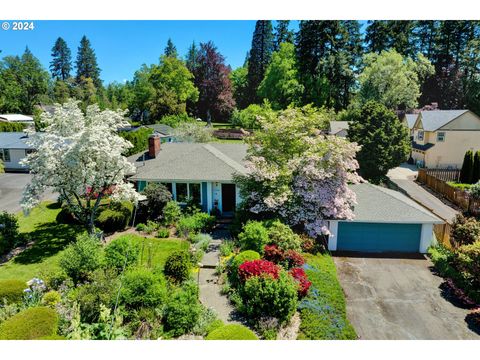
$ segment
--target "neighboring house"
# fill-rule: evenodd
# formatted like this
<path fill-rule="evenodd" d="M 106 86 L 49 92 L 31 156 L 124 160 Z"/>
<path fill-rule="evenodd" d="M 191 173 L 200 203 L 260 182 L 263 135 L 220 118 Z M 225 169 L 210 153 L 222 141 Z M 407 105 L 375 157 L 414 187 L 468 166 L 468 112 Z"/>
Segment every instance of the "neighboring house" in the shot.
<path fill-rule="evenodd" d="M 160 137 L 153 135 L 149 140 L 149 151 L 128 158 L 136 164 L 136 174 L 129 179 L 137 184 L 137 190 L 142 191 L 148 183 L 162 183 L 166 185 L 176 201 L 184 204 L 189 196 L 200 202 L 202 210 L 208 212 L 215 208 L 225 215 L 231 215 L 241 200 L 238 188 L 234 180 L 234 174 L 245 174 L 247 171 L 243 164 L 247 149 L 246 144 L 218 143 L 201 144 L 197 143 L 172 143 L 160 144 Z M 333 220 L 329 222 L 331 234 L 327 246 L 331 250 L 377 252 L 424 252 L 433 242 L 433 223 L 443 223 L 440 219 L 401 193 L 366 183 L 351 186 L 357 195 L 357 204 L 354 208 L 355 219 L 351 221 Z"/>
<path fill-rule="evenodd" d="M 347 121 L 330 121 L 329 124 L 329 135 L 333 135 L 341 137 L 347 137 L 348 133 L 349 126 L 349 122 Z"/>
<path fill-rule="evenodd" d="M 34 121 L 32 116 L 30 116 L 19 114 L 0 114 L 0 121 L 6 122 L 19 123 L 23 123 L 31 125 L 34 125 Z"/>
<path fill-rule="evenodd" d="M 160 135 L 161 141 L 162 143 L 169 142 L 175 142 L 174 129 L 171 127 L 167 125 L 163 124 L 154 124 L 150 125 L 145 126 L 152 129 L 153 129 L 154 133 Z"/>
<path fill-rule="evenodd" d="M 28 171 L 28 168 L 20 164 L 20 161 L 28 154 L 34 150 L 30 146 L 26 144 L 27 135 L 22 132 L 2 132 L 0 135 L 0 160 L 2 160 L 5 166 L 5 171 Z"/>
<path fill-rule="evenodd" d="M 434 111 L 422 111 L 418 114 L 413 127 L 412 156 L 415 162 L 420 166 L 430 168 L 461 168 L 466 150 L 480 150 L 480 117 L 468 110 L 436 110 Z"/>
<path fill-rule="evenodd" d="M 357 197 L 357 203 L 354 207 L 355 218 L 350 221 L 342 220 L 330 221 L 329 229 L 332 234 L 329 238 L 328 249 L 332 251 L 389 252 L 416 252 L 425 253 L 434 240 L 433 225 L 443 223 L 443 221 L 427 210 L 400 192 L 367 183 L 351 185 Z"/>
<path fill-rule="evenodd" d="M 149 138 L 149 151 L 144 154 L 138 154 L 128 158 L 136 164 L 137 172 L 129 179 L 137 183 L 138 191 L 142 191 L 149 182 L 164 183 L 172 193 L 174 200 L 184 204 L 189 197 L 196 199 L 203 211 L 209 212 L 216 207 L 220 212 L 228 214 L 232 213 L 240 202 L 239 188 L 234 184 L 233 174 L 247 172 L 243 165 L 243 160 L 246 155 L 247 146 L 243 144 L 212 143 L 208 144 L 192 143 L 160 143 L 160 137 L 157 133 Z"/>
<path fill-rule="evenodd" d="M 418 116 L 418 114 L 405 114 L 402 119 L 402 123 L 408 127 L 410 136 L 413 136 L 413 128 Z"/>

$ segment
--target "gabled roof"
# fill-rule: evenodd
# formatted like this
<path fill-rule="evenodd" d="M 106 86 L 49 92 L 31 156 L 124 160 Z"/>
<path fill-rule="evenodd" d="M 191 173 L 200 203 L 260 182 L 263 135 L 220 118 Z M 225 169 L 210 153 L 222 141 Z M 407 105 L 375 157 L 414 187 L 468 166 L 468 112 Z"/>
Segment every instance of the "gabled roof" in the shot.
<path fill-rule="evenodd" d="M 357 194 L 357 203 L 354 207 L 354 211 L 355 217 L 353 221 L 358 222 L 374 222 L 397 223 L 442 223 L 442 220 L 400 192 L 378 186 L 368 183 L 359 183 L 361 184 L 350 185 L 351 189 Z"/>
<path fill-rule="evenodd" d="M 338 133 L 343 130 L 348 130 L 349 128 L 349 122 L 347 121 L 330 121 L 330 129 L 329 134 L 334 135 Z"/>
<path fill-rule="evenodd" d="M 33 122 L 33 117 L 25 115 L 19 114 L 0 114 L 0 120 L 11 122 Z"/>
<path fill-rule="evenodd" d="M 160 153 L 154 158 L 149 158 L 147 153 L 142 153 L 131 156 L 129 160 L 135 164 L 137 169 L 136 174 L 129 179 L 136 180 L 159 181 L 232 181 L 234 173 L 245 173 L 246 170 L 243 164 L 243 160 L 246 156 L 247 144 L 208 143 L 210 144 L 192 143 L 163 143 L 160 148 Z M 145 154 L 145 162 L 142 161 Z"/>
<path fill-rule="evenodd" d="M 438 129 L 457 118 L 462 115 L 468 112 L 470 110 L 435 110 L 433 111 L 421 111 L 420 113 L 422 125 L 425 131 L 434 131 Z"/>
<path fill-rule="evenodd" d="M 0 149 L 32 149 L 32 147 L 25 143 L 28 137 L 24 132 L 0 132 Z"/>
<path fill-rule="evenodd" d="M 418 116 L 418 114 L 405 114 L 405 118 L 409 129 L 412 129 L 415 123 Z"/>

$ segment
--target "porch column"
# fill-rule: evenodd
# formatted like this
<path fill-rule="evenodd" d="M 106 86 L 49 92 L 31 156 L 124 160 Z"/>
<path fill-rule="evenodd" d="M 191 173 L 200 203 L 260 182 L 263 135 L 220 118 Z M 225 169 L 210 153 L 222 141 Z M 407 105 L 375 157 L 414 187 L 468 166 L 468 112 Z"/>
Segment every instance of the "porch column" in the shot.
<path fill-rule="evenodd" d="M 207 182 L 207 212 L 209 212 L 211 211 L 213 207 L 212 190 L 212 182 Z"/>

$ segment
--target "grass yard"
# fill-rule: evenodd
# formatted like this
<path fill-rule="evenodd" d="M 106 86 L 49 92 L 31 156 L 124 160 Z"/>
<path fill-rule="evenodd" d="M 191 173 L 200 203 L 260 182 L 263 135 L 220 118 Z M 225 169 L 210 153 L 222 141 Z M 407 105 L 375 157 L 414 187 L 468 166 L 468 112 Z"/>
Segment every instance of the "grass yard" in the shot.
<path fill-rule="evenodd" d="M 299 306 L 300 310 L 301 322 L 298 339 L 309 340 L 357 339 L 355 331 L 346 316 L 346 305 L 343 291 L 338 280 L 334 262 L 330 255 L 326 254 L 310 255 L 312 254 L 305 254 L 306 261 L 305 270 L 312 285 L 308 295 L 302 300 Z"/>
<path fill-rule="evenodd" d="M 138 242 L 140 246 L 140 264 L 149 267 L 158 267 L 163 268 L 167 258 L 172 252 L 179 250 L 188 250 L 189 244 L 187 241 L 179 239 L 160 239 L 146 238 L 139 235 L 131 234 L 127 235 L 123 235 L 112 241 L 114 241 L 120 238 L 126 238 L 134 242 Z"/>
<path fill-rule="evenodd" d="M 56 222 L 56 217 L 61 210 L 58 204 L 51 202 L 44 202 L 34 209 L 28 216 L 18 213 L 19 227 L 20 232 L 27 236 L 28 240 L 35 242 L 33 246 L 12 259 L 7 263 L 0 265 L 0 279 L 17 279 L 26 281 L 47 271 L 54 270 L 58 267 L 58 263 L 59 253 L 71 242 L 75 240 L 76 236 L 84 230 L 79 226 L 64 224 L 60 224 Z"/>

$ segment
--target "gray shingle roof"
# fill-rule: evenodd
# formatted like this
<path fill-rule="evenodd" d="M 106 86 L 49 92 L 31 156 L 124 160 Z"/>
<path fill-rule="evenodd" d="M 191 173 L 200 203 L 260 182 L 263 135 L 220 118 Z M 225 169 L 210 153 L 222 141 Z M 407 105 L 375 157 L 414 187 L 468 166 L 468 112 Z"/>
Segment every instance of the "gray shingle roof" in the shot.
<path fill-rule="evenodd" d="M 349 122 L 347 121 L 330 121 L 330 131 L 329 133 L 333 135 L 336 134 L 342 130 L 348 130 L 349 128 Z"/>
<path fill-rule="evenodd" d="M 26 144 L 26 139 L 28 138 L 26 134 L 22 132 L 0 132 L 0 148 L 5 149 L 31 149 L 32 147 Z"/>
<path fill-rule="evenodd" d="M 409 129 L 412 129 L 415 123 L 417 118 L 418 118 L 418 114 L 405 114 L 405 116 Z"/>
<path fill-rule="evenodd" d="M 426 209 L 398 191 L 393 190 L 367 183 L 351 185 L 351 189 L 357 194 L 357 203 L 354 208 L 355 219 L 352 221 L 359 222 L 377 222 L 400 223 L 440 223 L 444 222 Z"/>
<path fill-rule="evenodd" d="M 233 181 L 233 173 L 240 173 L 245 170 L 242 162 L 246 155 L 247 146 L 244 144 L 230 144 L 212 143 L 208 144 L 190 143 L 166 143 L 161 145 L 161 149 L 156 158 L 151 159 L 146 155 L 145 165 L 143 165 L 143 153 L 134 155 L 128 159 L 136 164 L 137 170 L 136 174 L 131 177 L 132 180 L 183 181 Z"/>
<path fill-rule="evenodd" d="M 172 135 L 174 131 L 173 128 L 167 125 L 163 124 L 154 124 L 150 125 L 147 125 L 147 127 L 153 129 L 155 132 L 160 133 L 164 135 Z"/>
<path fill-rule="evenodd" d="M 445 125 L 460 116 L 469 111 L 467 110 L 437 110 L 433 111 L 422 111 L 420 112 L 422 119 L 421 119 L 424 131 L 434 131 Z"/>

